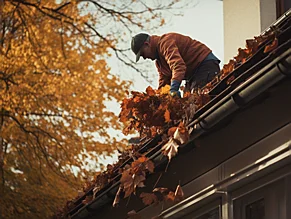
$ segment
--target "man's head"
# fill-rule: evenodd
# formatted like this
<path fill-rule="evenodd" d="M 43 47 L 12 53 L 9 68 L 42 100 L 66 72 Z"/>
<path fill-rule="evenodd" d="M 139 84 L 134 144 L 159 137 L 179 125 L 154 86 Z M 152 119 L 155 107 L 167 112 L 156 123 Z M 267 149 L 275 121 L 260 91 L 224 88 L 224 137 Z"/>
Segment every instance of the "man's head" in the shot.
<path fill-rule="evenodd" d="M 152 60 L 156 59 L 156 55 L 152 48 L 151 49 L 150 40 L 150 35 L 143 33 L 142 33 L 135 35 L 132 39 L 131 43 L 131 47 L 132 51 L 136 54 L 136 61 L 137 63 L 141 55 L 145 60 L 146 59 L 148 58 Z"/>

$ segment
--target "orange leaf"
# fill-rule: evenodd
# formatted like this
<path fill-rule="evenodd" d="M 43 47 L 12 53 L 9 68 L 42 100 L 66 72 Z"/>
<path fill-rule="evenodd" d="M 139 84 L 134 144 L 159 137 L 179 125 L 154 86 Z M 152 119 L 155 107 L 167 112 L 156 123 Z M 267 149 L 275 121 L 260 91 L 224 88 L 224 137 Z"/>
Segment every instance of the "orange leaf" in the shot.
<path fill-rule="evenodd" d="M 146 93 L 150 96 L 154 96 L 156 94 L 152 87 L 148 86 L 146 89 Z"/>
<path fill-rule="evenodd" d="M 272 51 L 277 48 L 278 44 L 278 40 L 279 39 L 275 38 L 270 45 L 267 45 L 264 50 L 264 54 L 265 53 Z"/>
<path fill-rule="evenodd" d="M 170 117 L 170 113 L 168 109 L 167 108 L 164 114 L 165 122 L 170 122 L 171 121 Z"/>

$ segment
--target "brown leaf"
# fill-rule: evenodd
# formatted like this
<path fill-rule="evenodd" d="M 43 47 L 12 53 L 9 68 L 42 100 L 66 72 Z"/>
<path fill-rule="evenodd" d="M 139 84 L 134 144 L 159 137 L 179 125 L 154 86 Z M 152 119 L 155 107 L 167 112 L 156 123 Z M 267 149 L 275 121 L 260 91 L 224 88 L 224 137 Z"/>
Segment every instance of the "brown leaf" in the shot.
<path fill-rule="evenodd" d="M 170 190 L 167 188 L 159 187 L 157 188 L 156 188 L 152 191 L 154 192 L 158 192 L 164 195 L 169 193 Z"/>
<path fill-rule="evenodd" d="M 127 214 L 130 219 L 141 219 L 142 217 L 138 214 L 134 211 L 136 210 L 133 210 L 127 213 Z"/>
<path fill-rule="evenodd" d="M 183 122 L 180 122 L 180 123 L 177 130 L 175 132 L 173 138 L 179 142 L 181 143 L 179 144 L 183 144 L 187 142 L 188 142 L 189 138 L 189 133 L 187 128 Z"/>
<path fill-rule="evenodd" d="M 165 122 L 170 122 L 171 121 L 170 114 L 169 110 L 167 108 L 164 114 Z"/>
<path fill-rule="evenodd" d="M 171 127 L 168 131 L 168 136 L 171 137 L 173 136 L 177 128 L 178 127 Z"/>
<path fill-rule="evenodd" d="M 171 191 L 166 195 L 164 196 L 164 200 L 167 201 L 169 201 L 174 202 L 175 200 L 175 193 Z"/>
<path fill-rule="evenodd" d="M 117 192 L 113 203 L 113 207 L 114 207 L 118 205 L 120 200 L 120 194 L 122 190 L 122 188 L 120 185 L 119 188 Z"/>
<path fill-rule="evenodd" d="M 144 192 L 140 194 L 140 198 L 141 197 L 144 204 L 147 205 L 151 205 L 153 203 L 157 203 L 158 201 L 158 199 L 156 195 L 152 193 L 144 193 Z"/>
<path fill-rule="evenodd" d="M 154 96 L 156 94 L 152 87 L 148 86 L 146 89 L 146 93 L 150 96 Z"/>
<path fill-rule="evenodd" d="M 178 202 L 182 200 L 184 197 L 184 193 L 180 185 L 177 186 L 174 196 L 175 194 L 175 201 L 179 201 Z"/>
<path fill-rule="evenodd" d="M 87 204 L 92 201 L 93 197 L 92 195 L 87 195 L 85 199 L 83 200 L 82 201 L 83 204 Z"/>
<path fill-rule="evenodd" d="M 278 40 L 279 39 L 275 38 L 270 45 L 267 45 L 264 50 L 264 54 L 265 53 L 272 51 L 277 48 L 278 44 Z"/>
<path fill-rule="evenodd" d="M 177 143 L 172 137 L 162 148 L 162 153 L 166 156 L 167 156 L 170 161 L 173 157 L 177 154 L 179 145 Z"/>

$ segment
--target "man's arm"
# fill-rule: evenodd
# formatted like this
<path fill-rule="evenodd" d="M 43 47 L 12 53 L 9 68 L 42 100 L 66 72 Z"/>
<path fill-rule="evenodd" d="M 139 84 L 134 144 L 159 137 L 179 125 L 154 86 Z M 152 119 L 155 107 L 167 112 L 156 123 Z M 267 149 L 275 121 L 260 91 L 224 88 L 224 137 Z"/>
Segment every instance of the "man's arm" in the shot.
<path fill-rule="evenodd" d="M 171 81 L 175 80 L 181 83 L 181 82 L 184 78 L 186 70 L 186 65 L 179 52 L 178 48 L 174 39 L 169 39 L 169 37 L 168 37 L 166 38 L 165 38 L 161 41 L 160 48 L 161 53 L 164 57 L 170 68 L 172 72 L 172 76 Z"/>
<path fill-rule="evenodd" d="M 163 39 L 160 45 L 160 50 L 171 70 L 172 74 L 171 83 L 170 94 L 173 96 L 177 96 L 181 97 L 181 95 L 179 91 L 179 88 L 181 83 L 184 78 L 186 69 L 186 65 L 184 61 L 181 56 L 175 41 L 174 39 L 169 39 L 168 37 Z"/>
<path fill-rule="evenodd" d="M 159 89 L 164 86 L 168 84 L 169 86 L 171 83 L 171 79 L 172 78 L 168 77 L 162 73 L 159 66 L 158 61 L 155 62 L 156 66 L 157 70 L 158 70 L 159 76 L 159 84 L 158 89 Z"/>

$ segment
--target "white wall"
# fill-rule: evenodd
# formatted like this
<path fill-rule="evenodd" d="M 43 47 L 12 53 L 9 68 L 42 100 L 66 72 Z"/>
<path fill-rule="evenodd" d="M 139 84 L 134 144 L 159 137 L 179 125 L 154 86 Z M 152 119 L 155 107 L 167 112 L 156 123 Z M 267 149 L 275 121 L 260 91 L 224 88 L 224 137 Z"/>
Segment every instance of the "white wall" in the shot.
<path fill-rule="evenodd" d="M 224 26 L 224 62 L 228 64 L 229 58 L 230 59 L 237 55 L 238 48 L 245 48 L 245 43 L 246 39 L 250 39 L 258 35 L 271 24 L 276 20 L 276 0 L 223 0 Z"/>

